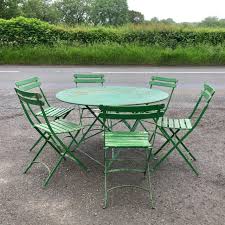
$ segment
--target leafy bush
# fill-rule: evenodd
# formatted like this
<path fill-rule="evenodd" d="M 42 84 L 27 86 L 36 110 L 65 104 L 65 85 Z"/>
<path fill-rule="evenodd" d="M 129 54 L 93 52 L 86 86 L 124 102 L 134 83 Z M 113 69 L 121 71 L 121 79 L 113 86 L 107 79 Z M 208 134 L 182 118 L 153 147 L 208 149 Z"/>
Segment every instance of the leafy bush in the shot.
<path fill-rule="evenodd" d="M 37 19 L 28 19 L 23 17 L 19 17 L 9 20 L 0 19 L 0 45 L 3 46 L 17 45 L 15 46 L 34 45 L 53 45 L 60 42 L 70 45 L 79 44 L 86 44 L 88 45 L 98 43 L 109 43 L 128 44 L 135 43 L 143 46 L 150 45 L 154 45 L 164 47 L 175 48 L 179 46 L 195 46 L 200 44 L 219 45 L 225 45 L 225 29 L 217 29 L 187 28 L 180 26 L 175 27 L 173 26 L 169 26 L 165 29 L 164 27 L 155 27 L 135 26 L 130 27 L 128 26 L 115 28 L 113 27 L 79 27 L 75 28 L 58 26 L 48 24 Z"/>

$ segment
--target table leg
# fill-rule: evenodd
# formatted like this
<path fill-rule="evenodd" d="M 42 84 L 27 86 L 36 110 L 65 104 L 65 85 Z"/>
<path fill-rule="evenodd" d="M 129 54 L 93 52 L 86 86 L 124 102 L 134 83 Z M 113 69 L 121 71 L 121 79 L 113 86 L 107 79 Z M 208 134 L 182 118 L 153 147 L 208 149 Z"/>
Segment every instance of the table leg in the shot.
<path fill-rule="evenodd" d="M 86 140 L 98 134 L 103 132 L 104 131 L 103 127 L 106 127 L 104 123 L 100 118 L 99 115 L 97 116 L 92 109 L 88 106 L 85 107 L 89 110 L 89 111 L 95 118 L 93 122 L 92 122 L 88 128 L 83 134 L 80 140 L 78 141 L 77 146 L 78 147 Z M 93 127 L 97 122 L 100 122 L 102 125 L 102 129 L 98 132 L 93 135 L 87 137 L 87 136 L 92 129 Z M 105 165 L 87 153 L 78 149 L 76 150 L 82 153 L 92 160 L 96 162 L 98 164 L 102 166 L 103 166 Z"/>

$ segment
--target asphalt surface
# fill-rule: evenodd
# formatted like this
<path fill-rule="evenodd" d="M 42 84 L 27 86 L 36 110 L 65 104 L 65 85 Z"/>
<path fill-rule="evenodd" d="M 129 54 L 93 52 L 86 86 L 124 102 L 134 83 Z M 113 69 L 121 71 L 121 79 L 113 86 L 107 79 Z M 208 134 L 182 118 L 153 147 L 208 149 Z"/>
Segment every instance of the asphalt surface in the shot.
<path fill-rule="evenodd" d="M 55 225 L 61 224 L 88 225 L 110 224 L 149 225 L 187 225 L 225 225 L 225 219 L 225 128 L 225 67 L 219 67 L 134 67 L 96 67 L 56 67 L 8 66 L 0 66 L 0 160 L 0 224 L 7 225 L 34 225 L 38 224 Z M 43 88 L 52 105 L 67 105 L 55 99 L 55 94 L 61 90 L 74 87 L 71 76 L 75 73 L 89 73 L 89 72 L 106 74 L 106 85 L 117 85 L 147 87 L 149 78 L 153 75 L 175 77 L 180 81 L 175 91 L 168 114 L 172 117 L 185 118 L 192 109 L 204 82 L 212 84 L 216 90 L 215 96 L 206 114 L 201 123 L 189 138 L 186 143 L 198 160 L 194 163 L 200 174 L 199 178 L 195 176 L 178 154 L 174 154 L 154 173 L 152 180 L 156 205 L 156 209 L 153 210 L 149 208 L 147 195 L 141 191 L 129 189 L 116 191 L 111 194 L 109 208 L 105 210 L 102 209 L 103 199 L 103 169 L 82 155 L 78 155 L 91 171 L 87 174 L 83 173 L 72 161 L 66 160 L 56 174 L 46 189 L 41 188 L 43 180 L 47 175 L 47 170 L 40 165 L 34 165 L 28 174 L 22 174 L 23 169 L 35 154 L 36 148 L 31 154 L 28 150 L 38 136 L 25 119 L 13 89 L 15 81 L 32 76 L 38 76 L 42 79 Z M 80 148 L 102 161 L 102 139 L 101 135 L 93 138 L 84 143 Z M 146 183 L 142 175 L 136 174 L 127 175 L 113 175 L 109 182 L 113 184 L 118 183 Z M 54 165 L 57 158 L 53 150 L 48 146 L 41 159 L 49 165 Z M 75 110 L 69 117 L 73 121 L 77 120 L 77 114 Z M 162 138 L 157 138 L 156 147 L 161 144 Z"/>

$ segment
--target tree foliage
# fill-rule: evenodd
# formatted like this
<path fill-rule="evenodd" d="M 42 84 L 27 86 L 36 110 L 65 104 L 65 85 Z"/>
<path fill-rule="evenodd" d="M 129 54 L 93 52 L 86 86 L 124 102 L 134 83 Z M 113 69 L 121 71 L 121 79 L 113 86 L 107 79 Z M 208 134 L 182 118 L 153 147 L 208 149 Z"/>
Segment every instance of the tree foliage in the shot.
<path fill-rule="evenodd" d="M 127 0 L 93 0 L 91 8 L 91 14 L 90 12 L 91 20 L 96 26 L 97 24 L 104 25 L 121 25 L 127 23 L 128 19 L 128 7 Z"/>
<path fill-rule="evenodd" d="M 29 18 L 35 18 L 55 24 L 59 23 L 63 23 L 71 25 L 81 24 L 102 25 L 114 25 L 116 26 L 125 24 L 129 22 L 134 24 L 141 23 L 148 23 L 157 25 L 162 24 L 166 26 L 173 25 L 178 25 L 172 18 L 162 19 L 161 20 L 155 17 L 148 21 L 144 21 L 144 16 L 142 13 L 132 10 L 129 11 L 128 8 L 127 0 L 0 0 L 0 18 L 9 19 L 21 16 Z M 216 17 L 207 17 L 202 21 L 198 23 L 187 23 L 189 22 L 178 24 L 179 25 L 189 27 L 189 26 L 196 27 L 221 27 L 225 28 L 225 19 L 220 19 Z"/>
<path fill-rule="evenodd" d="M 216 17 L 208 17 L 204 19 L 200 24 L 201 26 L 208 27 L 225 27 L 225 19 L 220 19 Z"/>
<path fill-rule="evenodd" d="M 50 2 L 46 0 L 23 0 L 23 2 L 21 6 L 23 16 L 30 18 L 37 18 L 41 20 L 53 23 L 55 23 L 59 21 L 59 13 L 58 13 L 56 8 L 55 5 Z"/>
<path fill-rule="evenodd" d="M 76 24 L 87 23 L 89 20 L 90 14 L 91 0 L 59 0 L 55 2 L 55 4 L 61 16 L 61 21 L 66 23 L 69 24 Z"/>
<path fill-rule="evenodd" d="M 141 13 L 137 11 L 131 10 L 129 10 L 128 15 L 128 19 L 130 23 L 143 23 L 144 21 L 144 15 Z"/>
<path fill-rule="evenodd" d="M 13 17 L 15 17 L 21 15 L 20 5 L 22 2 L 22 0 L 0 0 L 0 18 L 9 19 Z"/>

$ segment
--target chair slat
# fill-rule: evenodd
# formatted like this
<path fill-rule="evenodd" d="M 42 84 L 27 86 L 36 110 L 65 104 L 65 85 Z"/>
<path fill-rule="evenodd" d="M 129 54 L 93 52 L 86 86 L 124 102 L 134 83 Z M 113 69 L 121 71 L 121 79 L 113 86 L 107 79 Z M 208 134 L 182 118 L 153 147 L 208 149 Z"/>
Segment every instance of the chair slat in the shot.
<path fill-rule="evenodd" d="M 161 81 L 170 82 L 177 83 L 177 79 L 175 78 L 162 77 L 158 76 L 154 76 L 153 75 L 152 80 L 156 80 Z"/>
<path fill-rule="evenodd" d="M 76 84 L 81 83 L 102 83 L 103 85 L 104 81 L 105 83 L 104 76 L 103 74 L 74 74 L 74 81 Z"/>
<path fill-rule="evenodd" d="M 163 112 L 157 112 L 155 113 L 138 113 L 124 114 L 118 113 L 112 114 L 114 113 L 109 113 L 103 114 L 105 113 L 101 113 L 98 115 L 102 118 L 109 119 L 117 119 L 132 120 L 136 120 L 149 119 L 158 118 L 162 116 L 163 116 Z"/>
<path fill-rule="evenodd" d="M 37 98 L 41 99 L 43 97 L 38 93 L 32 93 L 21 90 L 17 88 L 15 88 L 16 93 L 22 96 L 22 97 L 31 98 Z"/>
<path fill-rule="evenodd" d="M 180 128 L 180 124 L 178 119 L 174 119 L 174 128 L 179 129 Z"/>
<path fill-rule="evenodd" d="M 54 108 L 54 110 L 53 110 L 49 112 L 48 112 L 47 116 L 51 117 L 57 114 L 57 113 L 61 111 L 61 108 Z"/>
<path fill-rule="evenodd" d="M 212 96 L 215 92 L 214 88 L 210 85 L 205 83 L 204 86 L 204 90 L 207 91 L 208 91 Z"/>
<path fill-rule="evenodd" d="M 193 128 L 192 127 L 191 123 L 189 119 L 185 119 L 185 123 L 187 128 L 189 129 Z"/>
<path fill-rule="evenodd" d="M 185 119 L 184 121 L 184 119 L 180 119 L 179 118 L 180 126 L 182 129 L 186 129 Z"/>
<path fill-rule="evenodd" d="M 160 104 L 156 105 L 146 105 L 142 106 L 144 105 L 138 106 L 101 106 L 98 108 L 102 111 L 119 112 L 146 112 L 156 110 L 161 110 L 166 106 L 163 104 Z"/>
<path fill-rule="evenodd" d="M 104 76 L 104 74 L 74 74 L 74 78 L 98 78 L 102 79 Z"/>
<path fill-rule="evenodd" d="M 61 108 L 61 110 L 56 114 L 55 115 L 56 117 L 60 117 L 70 111 L 71 111 L 71 108 Z"/>
<path fill-rule="evenodd" d="M 84 79 L 78 78 L 73 80 L 75 81 L 73 82 L 78 83 L 103 83 L 104 81 L 104 80 L 96 78 L 97 79 Z"/>
<path fill-rule="evenodd" d="M 44 110 L 47 117 L 49 113 L 53 111 L 54 111 L 55 108 L 54 107 L 50 107 L 45 109 Z M 38 116 L 40 115 L 41 116 L 43 116 L 43 115 L 42 111 L 39 112 L 35 114 Z"/>
<path fill-rule="evenodd" d="M 176 87 L 176 83 L 163 82 L 157 81 L 150 81 L 149 84 L 153 86 L 159 86 L 166 87 L 175 88 Z"/>
<path fill-rule="evenodd" d="M 212 96 L 211 95 L 208 91 L 202 91 L 202 96 L 207 100 L 205 101 L 209 101 L 210 100 Z"/>
<path fill-rule="evenodd" d="M 173 119 L 169 119 L 169 127 L 173 129 L 174 127 L 174 123 Z"/>
<path fill-rule="evenodd" d="M 42 106 L 44 106 L 44 102 L 40 100 L 29 98 L 23 97 L 20 95 L 19 94 L 19 99 L 24 102 L 28 104 Z"/>
<path fill-rule="evenodd" d="M 163 127 L 167 127 L 168 125 L 168 121 L 167 117 L 163 117 Z"/>
<path fill-rule="evenodd" d="M 35 88 L 39 88 L 41 84 L 41 82 L 34 82 L 36 83 L 31 83 L 26 85 L 20 86 L 18 87 L 22 90 L 27 91 Z"/>
<path fill-rule="evenodd" d="M 16 83 L 14 84 L 18 87 L 32 83 L 39 82 L 40 82 L 39 78 L 37 77 L 33 77 L 23 80 L 14 82 Z"/>

